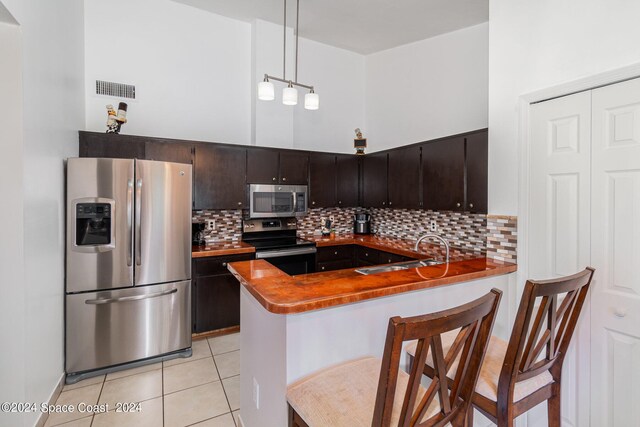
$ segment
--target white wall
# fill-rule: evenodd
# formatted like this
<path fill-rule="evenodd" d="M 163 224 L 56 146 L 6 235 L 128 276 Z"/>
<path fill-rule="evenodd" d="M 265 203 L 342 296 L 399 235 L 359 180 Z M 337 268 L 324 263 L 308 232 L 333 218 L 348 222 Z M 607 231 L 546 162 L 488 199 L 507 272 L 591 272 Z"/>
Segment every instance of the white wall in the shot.
<path fill-rule="evenodd" d="M 488 81 L 488 22 L 478 25 L 366 56 L 366 125 L 363 129 L 368 141 L 368 152 L 394 147 L 487 127 Z"/>
<path fill-rule="evenodd" d="M 17 164 L 11 170 L 22 170 L 22 175 L 11 177 L 11 183 L 22 190 L 24 231 L 19 237 L 14 234 L 11 243 L 17 252 L 24 241 L 23 271 L 24 279 L 16 283 L 2 284 L 19 290 L 23 299 L 16 295 L 14 310 L 0 312 L 0 321 L 4 328 L 11 328 L 24 336 L 3 343 L 3 349 L 21 359 L 22 368 L 8 373 L 8 378 L 2 377 L 0 389 L 8 401 L 47 402 L 63 374 L 64 349 L 63 316 L 64 274 L 64 158 L 77 155 L 77 131 L 84 125 L 83 60 L 83 0 L 62 0 L 55 2 L 40 0 L 26 0 L 20 3 L 20 10 L 15 14 L 10 5 L 9 12 L 18 17 L 22 35 L 23 123 L 22 151 L 18 145 L 3 147 L 2 158 L 9 154 L 11 161 Z M 38 414 L 32 413 L 14 417 L 8 425 L 34 425 Z M 20 231 L 21 224 L 19 220 L 9 224 Z M 15 383 L 23 385 L 14 390 L 7 387 Z M 11 83 L 19 86 L 19 81 L 13 79 Z"/>
<path fill-rule="evenodd" d="M 609 70 L 640 62 L 640 50 L 637 45 L 640 38 L 640 28 L 637 24 L 637 18 L 640 14 L 640 2 L 625 0 L 570 0 L 562 2 L 543 0 L 534 2 L 522 0 L 492 0 L 490 4 L 489 64 L 489 209 L 490 213 L 515 215 L 518 208 L 518 116 L 517 105 L 520 96 L 541 89 L 572 81 Z"/>
<path fill-rule="evenodd" d="M 299 89 L 299 103 L 294 114 L 294 147 L 322 151 L 354 153 L 353 143 L 355 127 L 365 128 L 365 57 L 359 54 L 302 38 L 300 38 L 298 81 L 313 85 L 320 98 L 320 110 L 310 111 L 303 108 L 304 96 L 308 91 Z"/>
<path fill-rule="evenodd" d="M 250 96 L 254 86 L 251 81 L 251 29 L 249 23 L 223 17 L 168 0 L 113 0 L 106 6 L 103 2 L 85 1 L 86 130 L 106 131 L 106 104 L 117 106 L 118 100 L 95 95 L 95 80 L 105 80 L 136 85 L 136 101 L 129 101 L 128 122 L 124 126 L 121 133 L 247 144 L 251 138 L 251 117 Z"/>
<path fill-rule="evenodd" d="M 19 25 L 0 22 L 0 93 L 5 107 L 0 115 L 0 196 L 2 200 L 2 209 L 0 209 L 0 267 L 0 319 L 0 340 L 3 349 L 0 366 L 0 402 L 13 401 L 25 401 L 25 391 L 24 376 L 25 366 L 23 350 L 25 343 L 24 313 L 25 307 L 23 224 L 23 203 L 22 184 L 23 180 L 22 89 L 22 40 Z M 11 425 L 18 417 L 0 412 L 0 425 Z M 7 11 L 0 2 L 0 11 Z"/>

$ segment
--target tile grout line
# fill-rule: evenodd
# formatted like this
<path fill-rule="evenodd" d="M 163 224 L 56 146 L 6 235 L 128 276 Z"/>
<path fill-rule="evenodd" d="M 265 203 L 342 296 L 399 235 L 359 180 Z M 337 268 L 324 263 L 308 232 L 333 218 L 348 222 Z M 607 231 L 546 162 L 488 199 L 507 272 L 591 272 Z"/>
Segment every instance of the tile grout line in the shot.
<path fill-rule="evenodd" d="M 222 378 L 219 370 L 215 361 L 215 357 L 213 354 L 213 350 L 210 343 L 208 339 L 207 338 L 207 343 L 209 348 L 212 355 L 212 357 L 218 376 L 220 379 L 221 386 L 230 411 L 232 414 L 232 410 L 227 393 L 227 392 L 224 385 L 223 378 Z M 233 414 L 232 417 L 233 419 Z M 235 420 L 234 423 L 235 425 Z"/>
<path fill-rule="evenodd" d="M 161 368 L 161 373 L 162 381 L 161 379 L 162 389 L 162 426 L 164 427 L 165 423 L 165 403 L 164 382 L 164 361 L 162 361 Z"/>

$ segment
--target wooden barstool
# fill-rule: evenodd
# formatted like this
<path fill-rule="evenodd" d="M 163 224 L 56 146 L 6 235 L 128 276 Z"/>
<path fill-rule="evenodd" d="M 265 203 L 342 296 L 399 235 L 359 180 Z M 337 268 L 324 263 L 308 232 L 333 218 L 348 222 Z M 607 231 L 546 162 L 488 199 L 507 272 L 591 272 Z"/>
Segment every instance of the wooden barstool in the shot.
<path fill-rule="evenodd" d="M 290 385 L 287 390 L 290 427 L 338 427 L 443 426 L 449 424 L 463 426 L 494 322 L 502 292 L 494 289 L 483 297 L 458 307 L 436 313 L 406 318 L 394 317 L 390 318 L 382 360 L 370 357 L 347 362 L 308 376 Z M 399 369 L 403 343 L 408 340 L 417 340 L 416 357 L 420 363 L 408 374 Z M 428 354 L 435 363 L 437 373 L 427 390 L 421 386 L 422 369 Z M 441 335 L 452 330 L 459 330 L 447 353 L 443 351 Z M 454 362 L 460 367 L 452 380 L 448 380 L 445 374 Z"/>
<path fill-rule="evenodd" d="M 546 400 L 548 407 L 548 426 L 560 427 L 560 406 L 562 366 L 595 270 L 589 267 L 577 274 L 545 281 L 527 280 L 510 339 L 508 343 L 494 336 L 489 341 L 489 345 L 473 396 L 473 406 L 499 426 L 513 426 L 515 418 Z M 424 367 L 424 374 L 433 378 L 437 372 L 428 359 L 423 366 L 415 355 L 419 343 L 412 343 L 406 348 L 411 360 L 410 367 L 415 360 Z M 443 336 L 443 346 L 445 350 L 454 343 L 455 335 L 454 331 Z M 467 424 L 473 426 L 473 411 L 469 410 Z"/>

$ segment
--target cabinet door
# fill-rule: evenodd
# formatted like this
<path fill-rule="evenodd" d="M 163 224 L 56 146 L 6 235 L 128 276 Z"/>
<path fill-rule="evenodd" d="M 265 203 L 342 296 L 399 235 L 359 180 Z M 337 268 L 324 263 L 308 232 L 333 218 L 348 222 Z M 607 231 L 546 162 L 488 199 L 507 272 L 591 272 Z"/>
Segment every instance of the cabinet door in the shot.
<path fill-rule="evenodd" d="M 488 185 L 488 132 L 487 130 L 469 135 L 466 138 L 467 195 L 466 200 L 466 210 L 479 213 L 487 213 Z"/>
<path fill-rule="evenodd" d="M 308 185 L 308 175 L 309 155 L 307 152 L 281 151 L 280 154 L 279 181 L 281 184 L 294 185 Z"/>
<path fill-rule="evenodd" d="M 145 142 L 145 159 L 148 160 L 163 161 L 181 163 L 192 164 L 193 158 L 193 144 L 185 142 L 172 142 L 156 140 L 150 140 Z"/>
<path fill-rule="evenodd" d="M 80 131 L 79 134 L 79 157 L 117 158 L 140 159 L 145 159 L 145 143 L 143 138 L 135 136 Z"/>
<path fill-rule="evenodd" d="M 337 197 L 337 206 L 342 207 L 355 207 L 359 205 L 359 164 L 360 156 L 346 154 L 346 155 L 336 155 Z"/>
<path fill-rule="evenodd" d="M 421 176 L 420 173 L 420 161 L 421 147 L 411 147 L 395 149 L 389 152 L 388 165 L 388 191 L 389 195 L 388 206 L 395 208 L 409 208 L 416 209 L 420 207 Z"/>
<path fill-rule="evenodd" d="M 365 155 L 362 162 L 363 168 L 363 190 L 362 205 L 366 207 L 387 207 L 387 153 L 374 153 Z"/>
<path fill-rule="evenodd" d="M 332 207 L 336 205 L 336 156 L 333 154 L 310 152 L 309 161 L 309 208 Z"/>
<path fill-rule="evenodd" d="M 455 137 L 424 144 L 422 148 L 423 176 L 423 208 L 433 210 L 449 210 L 460 211 L 464 209 L 464 153 L 465 141 L 463 137 Z"/>
<path fill-rule="evenodd" d="M 246 175 L 248 184 L 274 184 L 278 183 L 279 157 L 279 150 L 268 148 L 263 148 L 249 147 L 247 150 L 247 166 Z"/>
<path fill-rule="evenodd" d="M 361 266 L 376 265 L 380 264 L 380 257 L 381 251 L 374 249 L 360 246 L 356 246 L 355 255 L 356 262 L 357 266 Z"/>
<path fill-rule="evenodd" d="M 195 304 L 195 313 L 194 332 L 198 333 L 240 325 L 240 285 L 236 278 L 231 274 L 200 277 L 194 280 L 195 296 L 194 300 Z"/>
<path fill-rule="evenodd" d="M 246 167 L 246 151 L 244 147 L 230 147 L 204 143 L 196 145 L 195 160 L 195 209 L 242 209 L 246 202 L 246 185 L 245 181 Z"/>

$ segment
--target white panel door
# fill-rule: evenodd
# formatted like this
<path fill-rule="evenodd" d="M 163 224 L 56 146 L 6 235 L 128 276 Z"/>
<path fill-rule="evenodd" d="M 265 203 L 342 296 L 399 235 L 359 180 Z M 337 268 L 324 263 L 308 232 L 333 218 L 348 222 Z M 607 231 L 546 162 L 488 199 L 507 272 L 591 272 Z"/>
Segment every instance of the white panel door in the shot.
<path fill-rule="evenodd" d="M 596 273 L 592 289 L 592 333 L 591 337 L 592 365 L 592 426 L 625 427 L 640 426 L 640 271 L 640 144 L 640 79 L 629 81 L 593 90 L 592 179 L 592 258 Z"/>
<path fill-rule="evenodd" d="M 590 172 L 591 92 L 583 92 L 537 104 L 531 106 L 530 173 L 529 206 L 528 277 L 534 279 L 547 279 L 576 273 L 590 264 Z M 589 426 L 589 414 L 579 408 L 589 407 L 589 378 L 583 372 L 589 372 L 589 328 L 588 309 L 586 306 L 564 364 L 562 398 L 562 426 Z M 547 419 L 544 407 L 538 407 L 528 413 L 528 426 L 546 425 Z"/>

